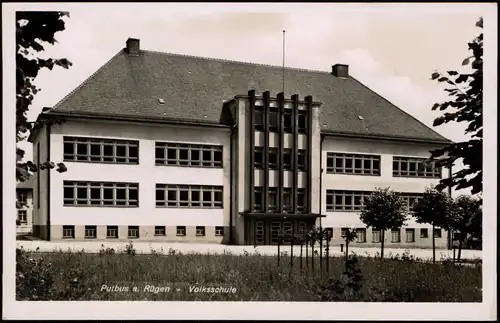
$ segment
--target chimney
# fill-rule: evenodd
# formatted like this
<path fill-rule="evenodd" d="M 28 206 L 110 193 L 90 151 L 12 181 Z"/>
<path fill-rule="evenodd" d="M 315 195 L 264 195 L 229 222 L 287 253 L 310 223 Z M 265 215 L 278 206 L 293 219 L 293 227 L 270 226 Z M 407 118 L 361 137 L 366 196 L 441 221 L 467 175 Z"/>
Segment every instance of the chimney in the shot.
<path fill-rule="evenodd" d="M 345 64 L 336 64 L 332 66 L 332 74 L 337 77 L 344 78 L 348 78 L 349 76 L 349 66 Z"/>
<path fill-rule="evenodd" d="M 126 42 L 126 47 L 127 53 L 131 56 L 139 56 L 140 50 L 140 39 L 128 38 Z"/>

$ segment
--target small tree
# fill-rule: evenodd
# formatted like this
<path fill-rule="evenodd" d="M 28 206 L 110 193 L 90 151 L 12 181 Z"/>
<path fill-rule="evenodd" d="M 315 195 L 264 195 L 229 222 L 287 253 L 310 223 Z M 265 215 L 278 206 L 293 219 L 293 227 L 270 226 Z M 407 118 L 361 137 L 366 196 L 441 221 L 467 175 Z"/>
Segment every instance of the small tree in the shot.
<path fill-rule="evenodd" d="M 468 236 L 468 235 L 475 236 L 481 231 L 482 221 L 482 216 L 481 203 L 479 200 L 467 195 L 461 195 L 455 199 L 453 211 L 449 216 L 448 223 L 449 228 L 458 233 L 459 239 L 459 247 L 457 260 L 460 260 L 461 256 L 461 250 L 464 242 Z"/>
<path fill-rule="evenodd" d="M 450 230 L 449 223 L 449 218 L 452 212 L 454 205 L 452 198 L 447 193 L 438 190 L 433 187 L 430 187 L 425 190 L 423 197 L 412 206 L 413 215 L 416 219 L 416 223 L 424 223 L 432 225 L 432 238 L 433 258 L 433 262 L 435 262 L 435 229 L 437 226 L 446 230 Z"/>
<path fill-rule="evenodd" d="M 385 231 L 389 229 L 399 229 L 404 225 L 407 219 L 407 211 L 404 200 L 401 198 L 400 194 L 387 188 L 383 189 L 377 188 L 368 198 L 364 200 L 364 207 L 360 216 L 361 221 L 368 227 L 381 231 L 381 257 L 383 258 L 385 234 Z"/>

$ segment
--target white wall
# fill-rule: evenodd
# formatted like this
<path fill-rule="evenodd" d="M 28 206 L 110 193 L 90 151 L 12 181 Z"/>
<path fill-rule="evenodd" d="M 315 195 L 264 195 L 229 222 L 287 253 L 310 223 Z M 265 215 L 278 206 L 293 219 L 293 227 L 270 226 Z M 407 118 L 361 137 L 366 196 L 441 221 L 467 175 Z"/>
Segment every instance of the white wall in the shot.
<path fill-rule="evenodd" d="M 400 192 L 419 193 L 424 192 L 426 187 L 437 184 L 439 180 L 430 178 L 418 178 L 392 177 L 392 156 L 422 157 L 427 158 L 431 155 L 429 151 L 438 147 L 426 144 L 403 142 L 354 139 L 350 139 L 338 137 L 326 136 L 323 142 L 322 155 L 321 153 L 323 171 L 322 196 L 322 214 L 328 215 L 321 220 L 324 227 L 334 227 L 355 226 L 364 227 L 364 225 L 359 219 L 359 212 L 330 212 L 326 211 L 326 193 L 328 189 L 349 190 L 360 190 L 373 191 L 376 187 L 384 188 L 389 187 L 394 190 Z M 376 176 L 344 175 L 338 174 L 327 174 L 327 152 L 357 153 L 381 155 L 381 176 Z M 431 226 L 423 224 L 418 224 L 411 218 L 407 223 L 407 227 L 430 228 Z M 448 177 L 448 171 L 443 169 L 443 178 Z"/>
<path fill-rule="evenodd" d="M 33 185 L 33 225 L 47 225 L 48 196 L 47 185 L 48 177 L 48 170 L 34 172 Z M 45 127 L 39 130 L 38 134 L 33 143 L 33 161 L 36 165 L 38 154 L 40 154 L 40 163 L 47 162 L 47 132 Z M 40 144 L 40 150 L 38 153 L 37 148 L 39 142 Z M 40 200 L 38 200 L 38 190 L 40 190 L 40 195 L 39 193 Z M 38 188 L 38 176 L 40 179 Z"/>
<path fill-rule="evenodd" d="M 63 136 L 77 136 L 139 140 L 139 165 L 131 165 L 65 162 L 68 171 L 61 174 L 54 172 L 51 178 L 51 224 L 56 225 L 72 224 L 77 225 L 182 225 L 221 226 L 229 224 L 229 168 L 230 131 L 226 129 L 198 128 L 167 125 L 152 125 L 110 122 L 89 122 L 69 121 L 61 125 L 53 126 L 51 136 L 51 156 L 53 160 L 62 160 L 63 152 Z M 63 207 L 63 184 L 64 180 L 99 181 L 115 181 L 139 183 L 139 208 L 88 207 Z M 155 141 L 160 141 L 219 145 L 223 145 L 223 169 L 162 166 L 154 166 Z M 173 184 L 213 185 L 224 187 L 223 205 L 225 209 L 193 209 L 155 208 L 155 187 L 156 183 Z"/>

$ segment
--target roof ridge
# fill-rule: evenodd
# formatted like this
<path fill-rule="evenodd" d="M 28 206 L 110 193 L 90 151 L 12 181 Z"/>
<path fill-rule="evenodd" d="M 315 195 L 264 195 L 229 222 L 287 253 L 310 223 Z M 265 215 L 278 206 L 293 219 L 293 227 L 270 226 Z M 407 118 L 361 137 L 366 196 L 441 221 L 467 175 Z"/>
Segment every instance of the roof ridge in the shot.
<path fill-rule="evenodd" d="M 447 138 L 435 130 L 428 126 L 420 120 L 415 117 L 401 108 L 390 101 L 381 94 L 378 93 L 357 79 L 351 76 L 351 79 L 358 83 L 362 86 L 364 87 L 394 107 L 408 116 L 409 116 L 414 120 L 420 124 L 427 128 L 436 134 L 447 140 L 452 141 L 448 138 Z"/>
<path fill-rule="evenodd" d="M 124 52 L 124 48 L 117 53 L 111 57 L 108 61 L 99 68 L 87 78 L 74 89 L 71 91 L 55 104 L 52 108 L 55 109 L 60 106 L 63 102 L 89 82 L 92 79 L 115 59 L 121 54 Z"/>
<path fill-rule="evenodd" d="M 243 64 L 253 66 L 257 66 L 275 68 L 283 69 L 283 66 L 250 62 L 241 61 L 226 59 L 193 55 L 166 52 L 147 50 L 141 50 L 141 52 L 157 54 L 164 55 L 175 56 L 198 59 L 215 61 L 219 62 L 232 63 Z M 327 71 L 316 70 L 312 69 L 300 68 L 285 66 L 285 69 L 289 70 L 293 70 L 307 72 L 311 72 L 325 74 L 332 74 Z"/>

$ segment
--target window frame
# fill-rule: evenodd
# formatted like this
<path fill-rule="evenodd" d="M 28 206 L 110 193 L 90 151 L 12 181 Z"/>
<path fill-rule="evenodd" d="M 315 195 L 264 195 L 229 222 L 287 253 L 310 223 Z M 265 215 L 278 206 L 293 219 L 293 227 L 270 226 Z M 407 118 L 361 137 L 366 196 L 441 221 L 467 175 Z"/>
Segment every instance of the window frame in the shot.
<path fill-rule="evenodd" d="M 420 237 L 421 239 L 425 239 L 429 237 L 429 229 L 427 228 L 420 228 Z M 424 234 L 425 231 L 425 236 Z"/>
<path fill-rule="evenodd" d="M 415 229 L 413 228 L 405 228 L 405 242 L 408 243 L 414 243 L 416 239 L 415 238 Z M 412 235 L 410 236 L 413 238 L 409 239 L 408 240 L 408 235 L 411 231 Z"/>
<path fill-rule="evenodd" d="M 416 157 L 397 156 L 393 156 L 392 169 L 393 169 L 392 174 L 393 177 L 418 178 L 438 179 L 442 179 L 442 167 L 436 167 L 436 162 L 434 161 L 427 163 L 428 158 Z M 412 165 L 415 165 L 415 170 L 412 170 Z"/>
<path fill-rule="evenodd" d="M 327 174 L 348 175 L 373 176 L 381 176 L 381 155 L 369 154 L 348 153 L 334 152 L 327 152 L 327 165 L 326 170 Z M 346 160 L 350 160 L 352 164 L 352 167 L 347 167 L 347 163 Z M 356 161 L 361 161 L 361 167 L 356 167 Z M 370 164 L 370 167 L 365 167 L 367 160 Z M 336 163 L 340 161 L 341 167 Z M 374 166 L 378 163 L 378 168 Z"/>
<path fill-rule="evenodd" d="M 63 161 L 66 162 L 92 163 L 105 164 L 118 164 L 139 165 L 139 141 L 136 140 L 109 138 L 87 137 L 73 136 L 63 136 Z M 108 147 L 112 146 L 112 155 L 106 155 L 104 146 Z M 118 154 L 119 148 L 117 147 L 124 147 L 124 154 Z M 93 147 L 99 147 L 97 155 L 93 153 Z M 80 147 L 85 147 L 84 152 L 80 153 L 79 151 Z M 67 147 L 72 147 L 72 152 L 67 151 Z M 136 153 L 133 155 L 134 147 Z"/>
<path fill-rule="evenodd" d="M 185 237 L 187 234 L 187 230 L 186 226 L 176 226 L 176 236 L 181 236 Z"/>
<path fill-rule="evenodd" d="M 93 225 L 85 225 L 84 230 L 84 239 L 97 239 L 97 226 Z M 94 235 L 90 235 L 87 233 L 91 232 L 92 230 L 94 233 Z"/>
<path fill-rule="evenodd" d="M 326 193 L 326 212 L 357 212 L 361 211 L 364 206 L 364 199 L 371 195 L 373 192 L 354 190 L 340 190 L 328 189 Z M 339 198 L 343 202 L 337 203 Z M 347 201 L 351 201 L 348 205 Z M 360 203 L 356 203 L 358 200 Z"/>
<path fill-rule="evenodd" d="M 195 229 L 195 235 L 199 237 L 202 236 L 206 236 L 206 227 L 204 226 L 196 226 Z"/>
<path fill-rule="evenodd" d="M 134 226 L 130 226 L 130 224 L 127 228 L 127 238 L 130 239 L 139 239 L 140 237 L 140 227 L 135 225 Z M 137 233 L 134 235 L 130 233 L 132 233 Z"/>
<path fill-rule="evenodd" d="M 106 239 L 118 239 L 119 237 L 119 226 L 115 225 L 107 225 L 106 228 Z M 116 236 L 110 235 L 110 232 L 116 232 Z"/>
<path fill-rule="evenodd" d="M 66 181 L 63 181 L 63 207 L 107 207 L 130 208 L 135 208 L 139 207 L 139 183 L 125 182 L 115 182 L 79 181 L 70 180 Z M 95 190 L 99 190 L 99 198 L 92 197 Z M 124 198 L 117 198 L 120 191 L 124 191 Z M 105 197 L 107 192 L 108 194 L 110 189 L 112 193 L 112 198 Z M 72 197 L 66 197 L 66 189 L 70 192 Z M 130 198 L 131 192 L 135 192 L 136 198 Z"/>
<path fill-rule="evenodd" d="M 224 209 L 224 193 L 223 186 L 196 185 L 182 184 L 169 184 L 157 183 L 155 187 L 155 208 L 180 208 L 203 209 Z M 175 192 L 175 199 L 170 199 L 169 193 Z M 163 191 L 163 200 L 158 200 L 158 194 L 161 198 L 161 193 Z M 187 192 L 186 199 L 183 198 L 182 192 Z M 210 198 L 205 201 L 205 197 L 209 195 L 204 193 L 209 193 Z M 193 198 L 196 195 L 198 196 L 198 201 Z"/>
<path fill-rule="evenodd" d="M 166 226 L 155 226 L 154 229 L 154 236 L 166 236 Z"/>
<path fill-rule="evenodd" d="M 214 235 L 217 236 L 224 236 L 224 226 L 215 226 Z"/>
<path fill-rule="evenodd" d="M 17 210 L 17 218 L 21 224 L 26 224 L 28 222 L 27 219 L 27 210 Z M 24 214 L 22 217 L 21 214 Z M 24 217 L 24 221 L 23 219 Z"/>
<path fill-rule="evenodd" d="M 73 225 L 63 225 L 62 230 L 62 238 L 65 239 L 75 239 L 75 226 Z"/>
<path fill-rule="evenodd" d="M 401 229 L 391 229 L 391 243 L 401 243 Z M 398 232 L 397 237 L 399 238 L 395 239 L 394 238 L 394 233 Z"/>
<path fill-rule="evenodd" d="M 223 168 L 223 151 L 224 153 L 223 145 L 216 145 L 192 143 L 183 143 L 173 142 L 155 141 L 155 147 L 154 154 L 155 166 L 187 167 L 204 168 Z M 185 151 L 187 155 L 184 157 L 180 155 Z M 174 154 L 175 158 L 171 157 L 169 152 Z M 205 158 L 208 152 L 210 158 Z M 162 151 L 161 155 L 158 154 Z M 193 156 L 194 154 L 197 158 Z"/>

